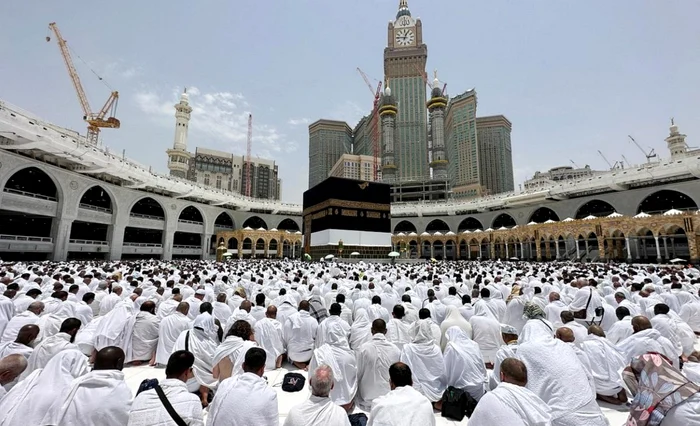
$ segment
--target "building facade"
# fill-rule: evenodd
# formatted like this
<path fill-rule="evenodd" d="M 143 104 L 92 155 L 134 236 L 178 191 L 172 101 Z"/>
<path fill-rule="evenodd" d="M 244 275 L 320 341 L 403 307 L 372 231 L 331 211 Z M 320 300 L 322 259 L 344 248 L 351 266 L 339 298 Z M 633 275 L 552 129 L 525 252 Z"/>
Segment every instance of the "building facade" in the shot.
<path fill-rule="evenodd" d="M 513 191 L 514 185 L 511 138 L 512 123 L 503 115 L 477 117 L 476 122 L 479 153 L 479 175 L 481 184 L 489 194 L 496 194 Z"/>
<path fill-rule="evenodd" d="M 445 140 L 448 162 L 448 175 L 452 188 L 453 198 L 468 198 L 480 196 L 484 193 L 481 184 L 479 165 L 479 151 L 476 121 L 477 97 L 475 90 L 470 90 L 451 99 L 447 107 L 445 115 Z"/>
<path fill-rule="evenodd" d="M 310 188 L 325 180 L 338 160 L 343 154 L 350 153 L 352 148 L 352 130 L 346 122 L 341 121 L 321 119 L 313 123 L 309 127 L 309 178 L 308 187 Z"/>
<path fill-rule="evenodd" d="M 388 41 L 384 53 L 384 67 L 385 81 L 388 81 L 399 108 L 396 120 L 397 141 L 394 154 L 397 168 L 396 178 L 401 181 L 428 179 L 430 173 L 428 164 L 426 86 L 424 79 L 427 59 L 427 46 L 423 43 L 422 24 L 421 20 L 412 17 L 406 0 L 402 0 L 395 20 L 388 24 Z"/>
<path fill-rule="evenodd" d="M 179 103 L 175 105 L 176 115 L 175 140 L 173 148 L 166 151 L 168 155 L 168 167 L 171 176 L 182 178 L 215 188 L 241 194 L 245 193 L 247 174 L 246 170 L 247 165 L 244 157 L 226 152 L 197 147 L 194 153 L 189 152 L 187 147 L 189 122 L 191 117 L 192 108 L 189 104 L 189 98 L 186 91 L 181 95 Z M 251 196 L 255 198 L 274 200 L 280 200 L 281 182 L 278 172 L 278 167 L 273 160 L 256 158 L 251 160 L 252 165 L 251 176 Z"/>
<path fill-rule="evenodd" d="M 328 176 L 367 181 L 375 181 L 374 176 L 375 162 L 374 156 L 349 154 L 343 154 L 331 169 L 331 170 Z M 378 177 L 376 181 L 382 181 L 381 172 L 379 172 Z M 381 166 L 381 160 L 380 158 L 376 160 Z"/>
<path fill-rule="evenodd" d="M 592 170 L 589 165 L 586 165 L 582 168 L 576 168 L 569 166 L 562 166 L 553 168 L 545 172 L 536 171 L 532 178 L 525 181 L 523 185 L 526 190 L 536 189 L 542 187 L 548 187 L 560 181 L 573 181 L 605 173 L 605 171 L 600 171 Z"/>

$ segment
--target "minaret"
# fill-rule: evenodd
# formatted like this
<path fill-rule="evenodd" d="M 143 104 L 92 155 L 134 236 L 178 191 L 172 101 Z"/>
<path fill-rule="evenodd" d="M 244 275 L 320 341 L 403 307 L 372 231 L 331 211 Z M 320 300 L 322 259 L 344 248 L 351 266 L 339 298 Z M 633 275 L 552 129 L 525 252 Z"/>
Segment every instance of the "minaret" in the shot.
<path fill-rule="evenodd" d="M 392 183 L 396 181 L 397 171 L 394 155 L 396 143 L 396 118 L 398 110 L 396 100 L 392 95 L 390 87 L 387 84 L 380 102 L 378 111 L 381 121 L 381 140 L 383 144 L 382 151 L 382 181 L 386 183 Z"/>
<path fill-rule="evenodd" d="M 674 120 L 672 117 L 671 121 L 670 134 L 665 140 L 667 144 L 669 150 L 671 154 L 672 159 L 682 158 L 686 156 L 688 149 L 687 145 L 685 141 L 686 135 L 680 134 L 678 130 L 678 126 L 674 124 Z"/>
<path fill-rule="evenodd" d="M 431 149 L 432 159 L 430 166 L 433 170 L 433 179 L 438 180 L 446 180 L 448 176 L 447 170 L 448 164 L 445 147 L 444 116 L 448 100 L 444 95 L 440 86 L 440 82 L 437 77 L 437 71 L 435 71 L 435 76 L 431 93 L 431 97 L 427 104 L 430 115 L 430 124 L 432 145 Z"/>
<path fill-rule="evenodd" d="M 189 123 L 192 109 L 189 105 L 186 89 L 181 95 L 179 103 L 174 106 L 176 110 L 176 123 L 175 136 L 173 148 L 166 151 L 168 155 L 168 168 L 170 171 L 170 175 L 186 179 L 189 168 L 189 161 L 192 155 L 187 150 L 187 140 Z"/>

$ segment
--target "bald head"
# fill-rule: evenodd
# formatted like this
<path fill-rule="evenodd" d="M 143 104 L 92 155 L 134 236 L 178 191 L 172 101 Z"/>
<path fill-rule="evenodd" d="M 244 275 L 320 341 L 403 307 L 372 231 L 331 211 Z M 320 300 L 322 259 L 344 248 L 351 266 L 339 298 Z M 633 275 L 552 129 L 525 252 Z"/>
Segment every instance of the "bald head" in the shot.
<path fill-rule="evenodd" d="M 556 292 L 553 292 L 549 294 L 549 301 L 550 303 L 556 301 L 560 300 L 560 294 Z"/>
<path fill-rule="evenodd" d="M 333 387 L 334 383 L 333 370 L 327 365 L 319 365 L 314 371 L 310 379 L 310 384 L 312 391 L 312 395 L 319 397 L 328 397 Z"/>
<path fill-rule="evenodd" d="M 573 343 L 575 339 L 573 331 L 570 328 L 566 327 L 560 327 L 562 328 L 558 328 L 555 334 L 556 338 L 564 342 L 569 343 Z"/>
<path fill-rule="evenodd" d="M 276 306 L 272 305 L 271 305 L 267 308 L 266 313 L 266 317 L 272 319 L 276 319 L 277 311 L 277 310 Z"/>
<path fill-rule="evenodd" d="M 45 307 L 44 303 L 39 301 L 34 301 L 36 302 L 32 302 L 28 307 L 27 310 L 35 314 L 35 315 L 39 315 L 43 312 Z"/>
<path fill-rule="evenodd" d="M 600 337 L 605 338 L 606 336 L 603 329 L 599 326 L 595 325 L 591 325 L 588 329 L 588 334 L 591 335 L 595 335 Z"/>
<path fill-rule="evenodd" d="M 506 358 L 501 364 L 500 369 L 501 381 L 519 386 L 526 386 L 527 382 L 527 368 L 523 362 L 514 358 Z"/>
<path fill-rule="evenodd" d="M 182 302 L 182 295 L 180 294 L 174 294 L 172 297 L 172 299 L 178 302 Z"/>
<path fill-rule="evenodd" d="M 221 293 L 217 295 L 217 302 L 224 303 L 226 302 L 226 297 L 228 296 L 224 293 Z"/>
<path fill-rule="evenodd" d="M 15 342 L 21 344 L 28 346 L 36 339 L 40 331 L 39 327 L 34 324 L 28 324 L 21 327 L 17 335 Z"/>
<path fill-rule="evenodd" d="M 151 301 L 146 301 L 141 305 L 140 310 L 141 311 L 148 312 L 154 315 L 155 315 L 156 306 L 155 302 Z"/>
<path fill-rule="evenodd" d="M 124 351 L 120 348 L 115 346 L 108 346 L 97 352 L 94 365 L 93 370 L 117 370 L 121 371 L 123 368 L 125 357 Z"/>
<path fill-rule="evenodd" d="M 649 319 L 643 316 L 637 316 L 632 319 L 631 323 L 633 328 L 634 333 L 636 333 L 649 329 L 653 328 Z"/>
<path fill-rule="evenodd" d="M 247 300 L 243 300 L 240 305 L 240 309 L 250 313 L 252 306 L 251 302 Z"/>
<path fill-rule="evenodd" d="M 178 312 L 184 315 L 188 315 L 189 309 L 189 304 L 186 302 L 183 302 L 179 303 L 176 309 L 177 311 Z"/>
<path fill-rule="evenodd" d="M 0 385 L 4 385 L 9 383 L 16 379 L 27 367 L 27 360 L 22 354 L 12 354 L 0 360 Z"/>

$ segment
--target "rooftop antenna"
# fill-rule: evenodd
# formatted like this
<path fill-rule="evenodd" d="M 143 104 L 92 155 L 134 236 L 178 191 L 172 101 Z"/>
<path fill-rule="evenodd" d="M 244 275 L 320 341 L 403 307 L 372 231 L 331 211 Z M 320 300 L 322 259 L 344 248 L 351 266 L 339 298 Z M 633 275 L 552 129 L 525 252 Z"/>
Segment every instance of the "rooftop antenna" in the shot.
<path fill-rule="evenodd" d="M 647 159 L 647 163 L 651 163 L 651 159 L 657 157 L 657 154 L 656 154 L 654 149 L 652 147 L 651 149 L 648 153 L 643 149 L 631 135 L 628 135 L 629 139 L 637 146 L 640 151 L 642 151 L 646 158 Z M 673 117 L 671 120 L 673 124 Z"/>

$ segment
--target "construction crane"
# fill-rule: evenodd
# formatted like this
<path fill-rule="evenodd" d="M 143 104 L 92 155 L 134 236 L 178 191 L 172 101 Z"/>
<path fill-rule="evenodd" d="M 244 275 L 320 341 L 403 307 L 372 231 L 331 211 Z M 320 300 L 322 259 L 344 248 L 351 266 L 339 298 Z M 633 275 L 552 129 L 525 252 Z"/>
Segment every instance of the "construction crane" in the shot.
<path fill-rule="evenodd" d="M 621 162 L 617 161 L 613 164 L 612 165 L 609 161 L 599 149 L 598 152 L 600 156 L 601 156 L 608 165 L 610 168 L 610 170 L 613 170 L 619 168 L 623 168 L 621 167 L 620 167 L 620 163 Z"/>
<path fill-rule="evenodd" d="M 651 149 L 648 153 L 643 149 L 631 135 L 628 135 L 629 139 L 637 146 L 640 151 L 642 151 L 645 156 L 647 160 L 647 163 L 651 163 L 651 159 L 657 157 L 657 154 L 656 154 L 654 149 L 652 147 Z"/>
<path fill-rule="evenodd" d="M 120 121 L 115 118 L 119 95 L 117 91 L 112 91 L 108 99 L 98 113 L 94 113 L 92 110 L 71 57 L 69 49 L 66 42 L 63 38 L 55 22 L 49 23 L 49 28 L 54 34 L 60 49 L 63 58 L 83 110 L 83 120 L 88 123 L 87 134 L 87 140 L 88 144 L 95 145 L 98 143 L 100 128 L 120 128 Z M 47 36 L 45 41 L 50 42 L 52 37 Z"/>
<path fill-rule="evenodd" d="M 579 169 L 580 168 L 574 161 L 570 159 L 571 164 L 573 164 L 576 169 Z"/>
<path fill-rule="evenodd" d="M 252 164 L 251 160 L 252 140 L 252 114 L 249 114 L 248 121 L 247 143 L 246 158 L 246 181 L 245 194 L 247 197 L 251 197 L 251 191 L 252 187 L 251 182 L 252 172 L 251 174 Z"/>
<path fill-rule="evenodd" d="M 415 63 L 415 68 L 420 74 L 427 87 L 429 92 L 431 92 L 433 88 L 432 84 L 428 79 L 428 74 L 423 70 L 416 64 Z M 445 82 L 441 91 L 441 96 L 445 96 L 447 84 Z M 434 72 L 437 74 L 437 71 Z"/>
<path fill-rule="evenodd" d="M 360 74 L 374 97 L 372 113 L 370 118 L 371 134 L 371 139 L 373 148 L 374 166 L 374 171 L 373 176 L 375 181 L 378 181 L 379 163 L 379 127 L 378 110 L 382 87 L 382 82 L 379 81 L 375 92 L 368 76 L 358 67 L 357 70 Z"/>

